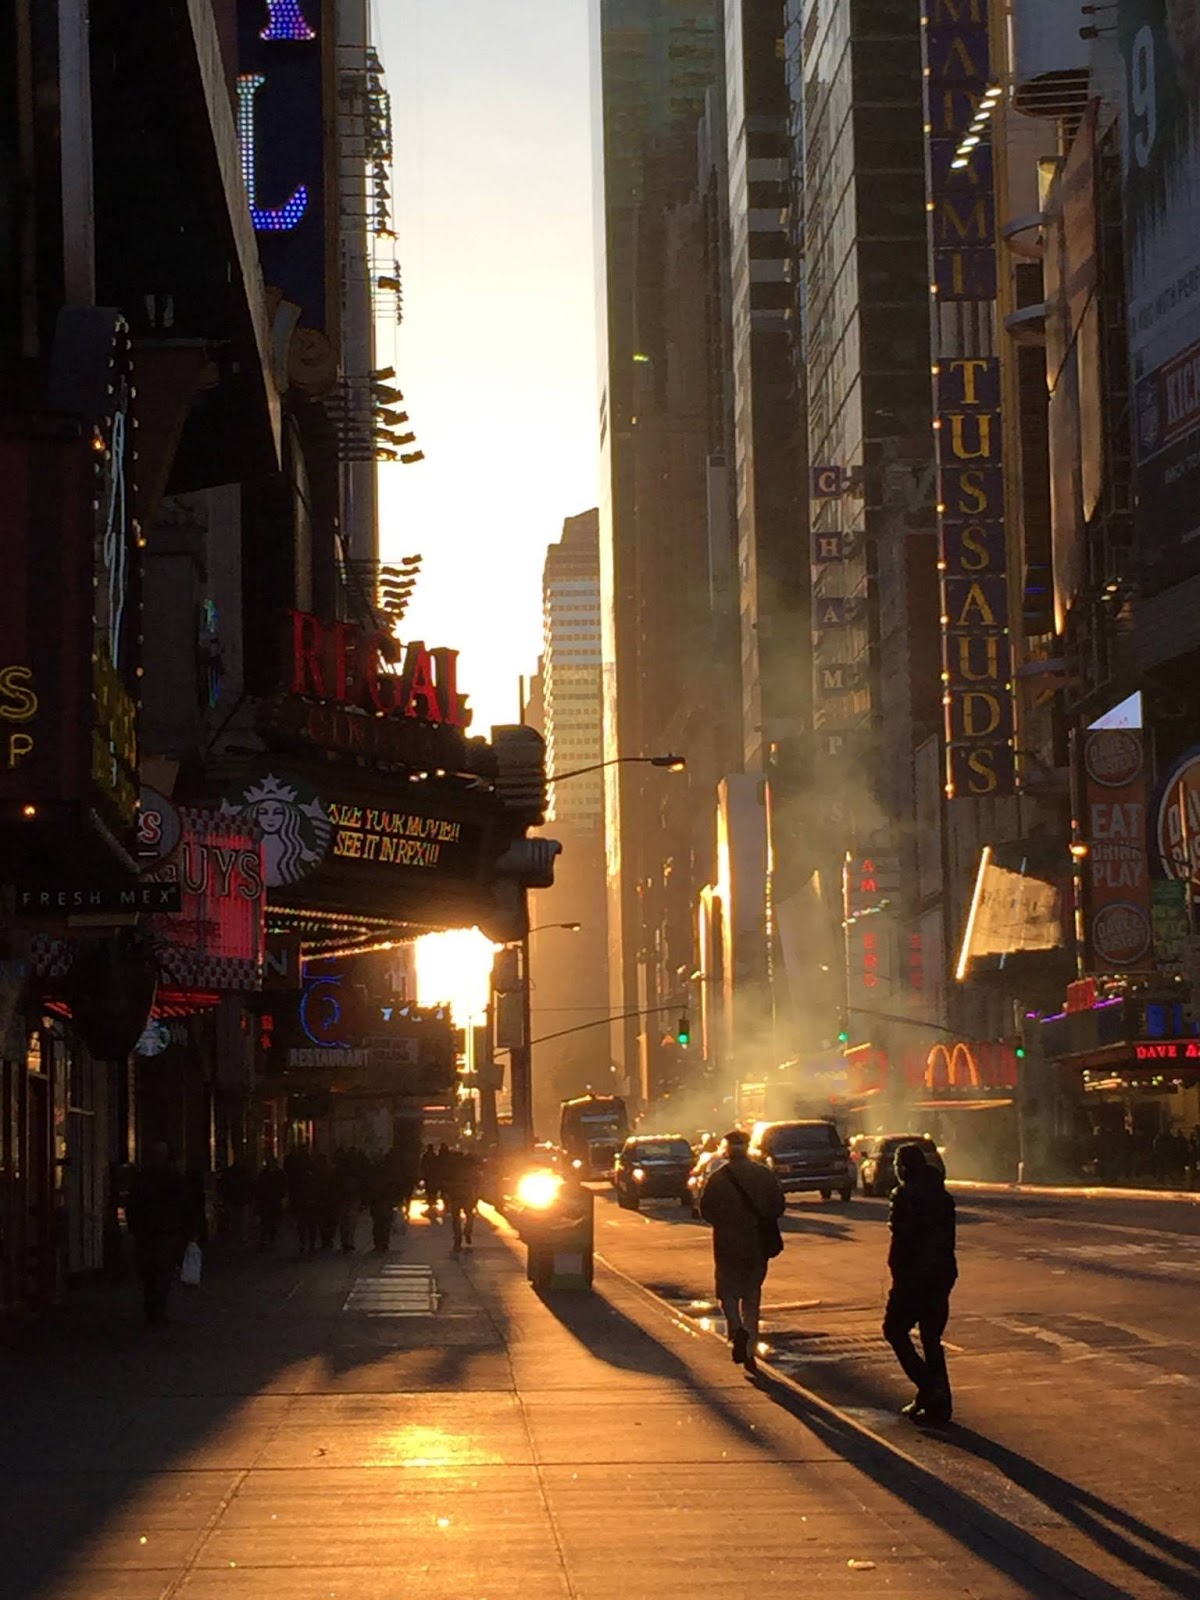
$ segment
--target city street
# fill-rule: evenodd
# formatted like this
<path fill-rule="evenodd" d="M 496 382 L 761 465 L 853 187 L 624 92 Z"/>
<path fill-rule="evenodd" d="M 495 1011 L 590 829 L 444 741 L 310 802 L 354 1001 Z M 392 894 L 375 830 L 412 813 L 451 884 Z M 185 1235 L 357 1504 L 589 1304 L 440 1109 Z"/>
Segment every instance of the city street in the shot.
<path fill-rule="evenodd" d="M 1200 1558 L 1193 1486 L 1200 1475 L 1200 1354 L 1194 1336 L 1200 1317 L 1200 1207 L 1184 1203 L 958 1195 L 960 1273 L 948 1334 L 957 1425 L 943 1437 L 922 1434 L 896 1414 L 911 1394 L 879 1332 L 886 1290 L 887 1202 L 856 1195 L 850 1206 L 794 1196 L 783 1226 L 787 1248 L 771 1267 L 765 1298 L 764 1336 L 773 1366 L 839 1407 L 1016 1526 L 1028 1529 L 1133 1596 L 1200 1594 Z M 606 1196 L 598 1214 L 598 1246 L 612 1266 L 659 1294 L 699 1325 L 721 1326 L 713 1305 L 708 1230 L 677 1205 L 649 1204 L 639 1215 L 621 1211 Z"/>
<path fill-rule="evenodd" d="M 996 1514 L 975 1506 L 985 1468 L 944 1475 L 940 1462 L 908 1463 L 858 1424 L 765 1375 L 755 1384 L 731 1366 L 722 1345 L 614 1272 L 601 1269 L 596 1295 L 562 1292 L 543 1305 L 524 1282 L 520 1249 L 507 1226 L 491 1214 L 481 1220 L 474 1253 L 453 1261 L 445 1227 L 419 1223 L 389 1256 L 251 1257 L 215 1266 L 198 1292 L 176 1291 L 169 1328 L 143 1329 L 132 1284 L 79 1295 L 41 1331 L 9 1345 L 0 1424 L 0 1592 L 6 1600 L 386 1600 L 541 1600 L 545 1598 L 668 1600 L 711 1589 L 732 1600 L 778 1595 L 1000 1600 L 1196 1593 L 1196 1552 L 1145 1534 L 1181 1575 L 1173 1587 L 1108 1573 L 1098 1545 L 1022 1490 Z M 802 1241 L 849 1264 L 824 1316 L 774 1314 L 794 1330 L 860 1327 L 879 1275 L 850 1307 L 849 1278 L 883 1236 L 870 1207 L 803 1220 L 851 1230 L 845 1241 L 792 1227 L 792 1257 L 777 1285 L 799 1283 Z M 609 1253 L 665 1287 L 664 1261 L 703 1284 L 705 1232 L 686 1221 L 616 1216 L 602 1200 L 599 1215 Z M 1147 1481 L 1150 1446 L 1118 1462 L 1106 1485 L 1107 1522 L 1123 1540 L 1133 1532 L 1112 1505 L 1122 1469 Z M 968 1461 L 988 1429 L 960 1356 L 964 1426 L 978 1428 L 959 1449 Z M 1192 1391 L 1172 1385 L 1159 1410 L 1164 1444 L 1186 1434 L 1167 1417 Z M 1186 1539 L 1193 1520 L 1184 1509 L 1152 1519 Z M 1022 1439 L 1024 1392 L 1016 1393 L 1006 1439 Z M 897 1392 L 880 1363 L 862 1361 L 889 1402 Z M 1071 1473 L 1076 1484 L 1104 1477 L 1100 1464 Z M 1169 1477 L 1180 1486 L 1190 1478 L 1181 1459 Z M 857 1398 L 869 1407 L 873 1378 Z"/>

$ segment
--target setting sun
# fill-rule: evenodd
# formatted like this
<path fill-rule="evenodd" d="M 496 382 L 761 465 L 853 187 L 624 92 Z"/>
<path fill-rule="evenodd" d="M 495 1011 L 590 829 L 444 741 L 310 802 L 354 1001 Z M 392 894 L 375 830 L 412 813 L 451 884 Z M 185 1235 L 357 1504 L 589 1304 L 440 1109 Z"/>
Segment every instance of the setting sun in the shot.
<path fill-rule="evenodd" d="M 497 948 L 479 929 L 458 929 L 424 935 L 416 941 L 418 1003 L 424 1005 L 450 1004 L 458 1025 L 466 1025 L 470 1020 L 482 1018 L 487 1009 L 489 994 L 489 979 L 493 955 Z"/>

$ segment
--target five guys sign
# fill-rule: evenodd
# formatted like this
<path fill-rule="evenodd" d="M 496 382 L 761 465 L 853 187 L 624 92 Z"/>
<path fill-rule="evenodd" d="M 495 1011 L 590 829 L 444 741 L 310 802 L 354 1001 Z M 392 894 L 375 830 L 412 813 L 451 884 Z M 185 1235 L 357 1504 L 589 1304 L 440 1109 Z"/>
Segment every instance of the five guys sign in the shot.
<path fill-rule="evenodd" d="M 326 622 L 301 611 L 291 611 L 291 694 L 347 705 L 370 713 L 393 716 L 465 730 L 472 721 L 466 698 L 457 689 L 457 652 L 449 649 L 427 649 L 421 641 L 402 647 L 390 634 L 340 622 Z"/>

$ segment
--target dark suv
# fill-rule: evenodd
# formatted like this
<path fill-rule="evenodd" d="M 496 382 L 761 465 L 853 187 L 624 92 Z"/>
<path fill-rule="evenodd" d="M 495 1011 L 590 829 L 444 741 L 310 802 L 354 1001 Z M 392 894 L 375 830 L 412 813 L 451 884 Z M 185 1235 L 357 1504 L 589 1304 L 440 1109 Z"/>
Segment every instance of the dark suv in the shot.
<path fill-rule="evenodd" d="M 693 1162 L 693 1151 L 687 1139 L 677 1135 L 639 1135 L 628 1138 L 616 1157 L 614 1181 L 618 1203 L 622 1208 L 638 1210 L 642 1199 L 675 1199 L 690 1207 L 692 1202 L 688 1181 Z"/>
<path fill-rule="evenodd" d="M 849 1202 L 854 1188 L 854 1180 L 845 1146 L 833 1124 L 825 1121 L 797 1121 L 759 1122 L 753 1129 L 749 1154 L 772 1169 L 786 1194 L 816 1191 L 827 1201 L 836 1190 L 844 1202 Z"/>

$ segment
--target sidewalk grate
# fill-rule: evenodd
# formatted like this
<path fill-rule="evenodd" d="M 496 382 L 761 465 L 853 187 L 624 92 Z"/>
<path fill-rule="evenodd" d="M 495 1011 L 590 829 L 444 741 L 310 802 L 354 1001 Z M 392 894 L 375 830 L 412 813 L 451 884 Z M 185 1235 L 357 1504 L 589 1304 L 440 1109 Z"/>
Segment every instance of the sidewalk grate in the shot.
<path fill-rule="evenodd" d="M 432 1315 L 437 1311 L 439 1297 L 432 1269 L 426 1265 L 408 1264 L 388 1264 L 383 1267 L 379 1276 L 363 1277 L 356 1281 L 342 1310 L 377 1318 L 394 1318 Z"/>

